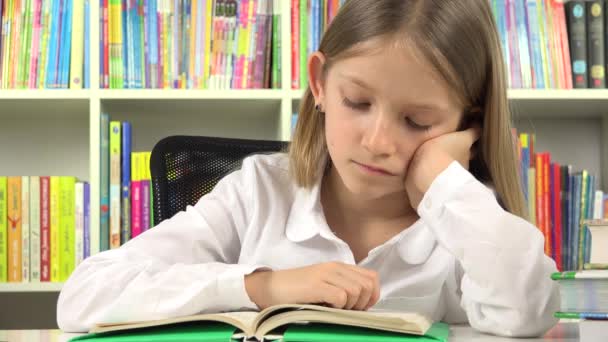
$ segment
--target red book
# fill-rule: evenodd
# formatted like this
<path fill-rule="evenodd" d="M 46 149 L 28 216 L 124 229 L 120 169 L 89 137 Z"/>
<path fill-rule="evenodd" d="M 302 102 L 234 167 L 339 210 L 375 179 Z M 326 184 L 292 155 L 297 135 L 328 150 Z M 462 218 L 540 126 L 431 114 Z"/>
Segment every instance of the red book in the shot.
<path fill-rule="evenodd" d="M 299 76 L 300 72 L 299 68 L 300 64 L 299 48 L 300 42 L 300 31 L 299 29 L 300 25 L 299 21 L 300 15 L 299 10 L 300 6 L 299 4 L 299 0 L 292 0 L 291 7 L 291 27 L 292 31 L 291 36 L 291 62 L 291 75 L 292 89 L 300 89 L 300 81 Z"/>
<path fill-rule="evenodd" d="M 50 176 L 41 176 L 40 179 L 40 259 L 41 257 L 40 263 L 41 271 L 40 276 L 42 282 L 50 282 Z"/>
<path fill-rule="evenodd" d="M 535 156 L 536 179 L 536 183 L 535 187 L 536 191 L 535 197 L 536 203 L 536 225 L 540 231 L 544 234 L 544 220 L 543 218 L 544 214 L 542 202 L 544 197 L 542 196 L 543 190 L 542 184 L 543 184 L 543 171 L 542 163 L 543 159 L 541 153 L 537 153 Z M 545 251 L 547 250 L 545 244 Z"/>
<path fill-rule="evenodd" d="M 573 89 L 572 74 L 572 69 L 570 53 L 570 49 L 568 37 L 566 17 L 565 12 L 565 8 L 563 0 L 552 0 L 554 19 L 554 25 L 557 31 L 558 37 L 558 53 L 562 54 L 560 57 L 561 63 L 558 67 L 560 70 L 560 77 L 562 77 L 561 83 L 565 89 Z"/>

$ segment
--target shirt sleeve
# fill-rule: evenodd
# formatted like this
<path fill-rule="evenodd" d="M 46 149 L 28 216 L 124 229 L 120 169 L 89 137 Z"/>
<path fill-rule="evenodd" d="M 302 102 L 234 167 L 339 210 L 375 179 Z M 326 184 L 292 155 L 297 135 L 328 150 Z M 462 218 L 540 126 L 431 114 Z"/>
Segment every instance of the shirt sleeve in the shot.
<path fill-rule="evenodd" d="M 244 286 L 244 275 L 266 266 L 237 264 L 241 246 L 240 241 L 250 216 L 247 205 L 250 201 L 253 178 L 252 162 L 246 159 L 241 170 L 235 171 L 220 181 L 211 193 L 202 197 L 197 203 L 131 240 L 119 248 L 99 253 L 88 258 L 76 268 L 62 288 L 57 305 L 57 320 L 60 329 L 71 332 L 85 332 L 97 323 L 105 323 L 159 319 L 200 313 L 258 308 L 249 298 Z"/>
<path fill-rule="evenodd" d="M 539 229 L 525 220 L 502 209 L 491 190 L 477 180 L 457 162 L 453 162 L 433 182 L 418 207 L 418 213 L 434 233 L 440 245 L 454 255 L 464 271 L 460 279 L 461 300 L 460 304 L 465 311 L 471 326 L 479 331 L 513 337 L 536 336 L 545 332 L 557 322 L 552 313 L 559 310 L 560 301 L 558 285 L 550 279 L 551 273 L 556 271 L 555 262 L 544 254 L 544 238 Z"/>

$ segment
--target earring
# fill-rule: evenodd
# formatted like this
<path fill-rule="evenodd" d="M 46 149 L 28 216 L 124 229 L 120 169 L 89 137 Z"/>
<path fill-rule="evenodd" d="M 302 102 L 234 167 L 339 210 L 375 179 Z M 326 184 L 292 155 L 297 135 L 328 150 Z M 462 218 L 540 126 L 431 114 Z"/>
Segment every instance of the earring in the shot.
<path fill-rule="evenodd" d="M 321 108 L 320 104 L 316 104 L 315 106 L 315 110 L 319 113 L 321 114 L 325 114 L 325 112 L 321 110 L 323 109 Z"/>

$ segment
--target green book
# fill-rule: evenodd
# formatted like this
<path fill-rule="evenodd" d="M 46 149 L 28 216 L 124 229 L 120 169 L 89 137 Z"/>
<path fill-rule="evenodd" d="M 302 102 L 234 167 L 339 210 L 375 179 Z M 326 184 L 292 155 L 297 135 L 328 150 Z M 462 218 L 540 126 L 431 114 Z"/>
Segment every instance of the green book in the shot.
<path fill-rule="evenodd" d="M 258 340 L 275 340 L 288 342 L 305 341 L 434 341 L 447 342 L 450 327 L 444 323 L 434 323 L 428 318 L 420 314 L 391 311 L 359 311 L 335 309 L 323 306 L 287 304 L 274 306 L 259 312 L 247 311 L 197 315 L 144 322 L 129 322 L 97 325 L 86 335 L 75 337 L 70 341 L 95 341 L 116 342 L 139 341 L 240 341 L 254 338 Z"/>

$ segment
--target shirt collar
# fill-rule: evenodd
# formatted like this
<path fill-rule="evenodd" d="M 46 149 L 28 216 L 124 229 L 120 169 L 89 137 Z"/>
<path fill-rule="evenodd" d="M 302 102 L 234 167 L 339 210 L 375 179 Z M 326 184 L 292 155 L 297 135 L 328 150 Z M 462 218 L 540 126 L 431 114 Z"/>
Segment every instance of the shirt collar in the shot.
<path fill-rule="evenodd" d="M 331 232 L 324 215 L 320 197 L 321 179 L 310 189 L 300 187 L 297 188 L 287 221 L 286 232 L 286 237 L 291 241 L 297 243 L 311 239 L 316 236 L 320 235 L 328 239 L 335 238 Z M 436 243 L 436 238 L 422 218 L 420 218 L 411 226 L 385 243 L 381 248 L 386 248 L 390 246 L 395 245 L 402 260 L 409 264 L 421 264 L 426 261 L 435 247 Z"/>

